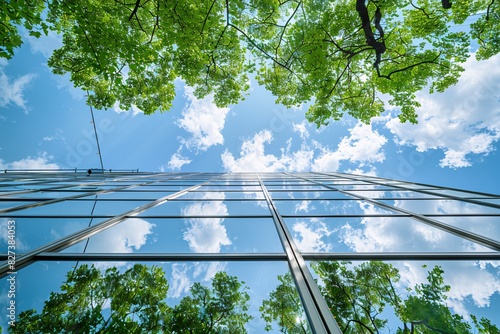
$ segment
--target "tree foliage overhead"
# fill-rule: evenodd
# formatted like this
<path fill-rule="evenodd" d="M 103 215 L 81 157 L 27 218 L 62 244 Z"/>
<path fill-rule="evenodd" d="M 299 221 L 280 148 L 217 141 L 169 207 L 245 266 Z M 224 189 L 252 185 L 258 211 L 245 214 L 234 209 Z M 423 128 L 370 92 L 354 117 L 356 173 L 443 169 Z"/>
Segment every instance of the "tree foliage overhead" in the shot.
<path fill-rule="evenodd" d="M 500 334 L 500 330 L 486 318 L 478 319 L 471 315 L 475 329 L 459 315 L 452 313 L 445 303 L 446 293 L 451 288 L 444 284 L 442 268 L 436 266 L 428 272 L 427 282 L 418 285 L 404 293 L 398 292 L 396 285 L 400 278 L 399 271 L 391 265 L 379 261 L 365 262 L 355 267 L 348 261 L 334 262 L 313 262 L 312 267 L 321 280 L 320 290 L 343 333 L 348 334 L 371 333 L 381 333 L 393 328 L 394 324 L 388 324 L 387 314 L 392 311 L 402 324 L 397 328 L 396 333 L 401 334 L 462 333 L 495 333 Z M 267 323 L 266 330 L 271 330 L 273 322 L 277 323 L 282 333 L 309 333 L 307 327 L 299 326 L 299 322 L 293 323 L 292 319 L 300 319 L 304 316 L 299 297 L 290 274 L 279 277 L 280 284 L 270 295 L 268 300 L 264 300 L 261 307 L 262 317 Z"/>
<path fill-rule="evenodd" d="M 11 57 L 21 41 L 17 26 L 22 25 L 35 37 L 50 29 L 62 34 L 63 46 L 49 58 L 49 65 L 56 74 L 69 73 L 74 85 L 90 92 L 87 103 L 99 108 L 108 108 L 118 103 L 123 110 L 135 105 L 147 113 L 169 110 L 175 95 L 174 82 L 178 77 L 194 88 L 198 98 L 213 93 L 216 105 L 223 106 L 239 102 L 249 88 L 249 74 L 255 74 L 258 81 L 277 97 L 278 102 L 290 107 L 312 102 L 306 117 L 319 126 L 346 113 L 365 122 L 380 114 L 386 108 L 380 94 L 390 96 L 389 104 L 399 108 L 401 121 L 417 122 L 415 93 L 428 86 L 430 90 L 440 92 L 457 82 L 473 42 L 478 44 L 477 59 L 487 59 L 500 51 L 500 6 L 498 1 L 471 0 L 451 2 L 447 0 L 341 0 L 337 1 L 317 0 L 134 0 L 19 0 L 6 2 L 1 5 L 0 57 Z M 457 27 L 462 25 L 470 18 L 470 27 L 461 32 Z M 46 20 L 41 18 L 46 9 Z"/>
<path fill-rule="evenodd" d="M 169 285 L 161 268 L 136 264 L 131 268 L 122 273 L 116 268 L 109 268 L 104 273 L 93 266 L 82 265 L 75 270 L 68 272 L 66 281 L 61 287 L 61 292 L 52 292 L 40 313 L 33 309 L 21 312 L 14 326 L 9 327 L 9 333 L 153 333 L 246 333 L 245 325 L 252 317 L 247 314 L 249 297 L 244 283 L 224 272 L 217 273 L 211 283 L 211 288 L 195 283 L 190 290 L 190 295 L 185 297 L 173 308 L 167 305 L 166 300 Z"/>

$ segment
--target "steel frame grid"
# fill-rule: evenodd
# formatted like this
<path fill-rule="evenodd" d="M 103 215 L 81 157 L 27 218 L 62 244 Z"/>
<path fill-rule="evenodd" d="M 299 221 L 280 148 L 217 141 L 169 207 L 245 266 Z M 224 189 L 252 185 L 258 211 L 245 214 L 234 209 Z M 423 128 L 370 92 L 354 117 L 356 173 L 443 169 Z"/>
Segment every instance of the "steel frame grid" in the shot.
<path fill-rule="evenodd" d="M 376 177 L 338 173 L 235 173 L 231 174 L 211 173 L 143 173 L 136 171 L 107 171 L 90 175 L 76 170 L 67 172 L 27 171 L 5 171 L 0 180 L 0 203 L 11 201 L 15 202 L 34 201 L 33 203 L 0 209 L 0 218 L 55 218 L 59 219 L 82 218 L 91 220 L 88 227 L 16 257 L 16 271 L 38 261 L 286 261 L 294 279 L 313 333 L 341 333 L 304 261 L 335 260 L 352 260 L 356 261 L 381 260 L 500 260 L 500 242 L 438 221 L 431 217 L 500 217 L 500 210 L 496 213 L 438 214 L 419 214 L 379 201 L 402 198 L 386 197 L 369 198 L 358 193 L 371 190 L 356 188 L 360 186 L 382 186 L 377 191 L 403 191 L 434 196 L 429 198 L 415 198 L 411 200 L 452 200 L 499 209 L 500 204 L 481 201 L 487 199 L 499 199 L 498 195 Z M 269 215 L 205 215 L 197 216 L 175 215 L 141 215 L 142 218 L 182 219 L 189 218 L 272 218 L 284 249 L 284 253 L 134 253 L 128 254 L 60 253 L 65 249 L 90 237 L 154 207 L 169 201 L 219 201 L 215 199 L 194 198 L 188 199 L 179 197 L 188 193 L 223 193 L 228 192 L 245 193 L 244 186 L 252 186 L 247 192 L 263 194 L 258 198 L 224 199 L 223 201 L 250 201 L 267 202 Z M 490 248 L 492 252 L 424 252 L 316 253 L 300 252 L 283 218 L 302 218 L 306 217 L 366 218 L 371 217 L 407 217 Z M 313 194 L 318 191 L 343 193 L 354 201 L 363 201 L 388 210 L 392 214 L 332 215 L 326 214 L 288 215 L 280 213 L 275 202 L 310 199 L 304 198 L 273 198 L 272 194 L 290 192 Z M 96 202 L 133 201 L 129 199 L 98 198 L 102 194 L 145 192 L 170 193 L 162 198 L 136 199 L 147 203 L 117 215 L 92 215 Z M 90 215 L 22 215 L 25 209 L 70 201 L 93 201 L 94 205 Z M 0 278 L 8 274 L 7 254 L 0 254 Z M 69 195 L 55 198 L 36 198 L 38 194 L 52 192 Z M 457 191 L 471 196 L 463 197 L 448 194 L 444 191 Z M 35 198 L 15 198 L 21 194 L 30 194 Z M 92 225 L 93 218 L 105 218 L 102 222 Z M 172 186 L 185 188 L 177 191 L 164 189 Z M 147 186 L 158 190 L 133 189 L 142 186 Z M 322 198 L 317 200 L 337 201 L 341 198 Z M 21 190 L 7 191 L 17 187 L 25 188 Z"/>

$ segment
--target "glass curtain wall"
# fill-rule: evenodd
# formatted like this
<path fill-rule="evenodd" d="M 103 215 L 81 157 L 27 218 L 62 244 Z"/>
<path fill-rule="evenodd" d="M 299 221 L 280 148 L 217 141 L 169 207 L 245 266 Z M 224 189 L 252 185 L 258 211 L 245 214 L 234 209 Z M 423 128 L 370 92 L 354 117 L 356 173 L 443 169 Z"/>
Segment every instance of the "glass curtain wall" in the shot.
<path fill-rule="evenodd" d="M 60 172 L 5 171 L 0 177 L 0 258 L 2 326 L 5 332 L 14 320 L 20 334 L 28 323 L 38 323 L 40 332 L 76 328 L 83 332 L 125 329 L 131 332 L 150 332 L 263 333 L 345 333 L 446 332 L 450 329 L 473 333 L 500 324 L 500 195 L 367 176 L 338 173 L 152 173 L 98 170 L 84 171 Z M 50 321 L 43 316 L 56 310 L 62 313 Z"/>

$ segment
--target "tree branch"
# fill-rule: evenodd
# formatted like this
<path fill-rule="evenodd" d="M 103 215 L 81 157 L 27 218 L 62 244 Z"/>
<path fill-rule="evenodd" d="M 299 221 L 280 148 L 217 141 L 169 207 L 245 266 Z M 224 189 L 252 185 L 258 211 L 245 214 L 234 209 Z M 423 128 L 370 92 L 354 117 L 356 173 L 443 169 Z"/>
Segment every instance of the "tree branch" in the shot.
<path fill-rule="evenodd" d="M 137 0 L 135 4 L 135 6 L 130 15 L 128 19 L 130 22 L 134 16 L 135 15 L 136 15 L 138 8 L 139 10 L 141 0 Z"/>
<path fill-rule="evenodd" d="M 487 8 L 485 20 L 488 21 L 489 19 L 490 11 L 491 7 L 494 3 L 495 0 L 491 0 L 491 1 Z"/>
<path fill-rule="evenodd" d="M 441 53 L 441 52 L 432 60 L 427 60 L 429 61 L 424 60 L 420 62 L 407 66 L 403 68 L 392 71 L 389 74 L 385 75 L 381 75 L 377 67 L 377 73 L 379 77 L 389 79 L 389 80 L 392 78 L 390 78 L 393 74 L 411 69 L 411 68 L 425 64 L 430 64 L 441 65 L 436 62 L 436 60 L 440 57 Z"/>
<path fill-rule="evenodd" d="M 375 14 L 375 27 L 379 32 L 382 42 L 377 41 L 374 36 L 373 32 L 371 28 L 368 10 L 365 4 L 365 0 L 356 0 L 356 10 L 361 20 L 362 27 L 366 38 L 366 43 L 374 49 L 376 53 L 376 60 L 374 66 L 379 72 L 378 66 L 381 60 L 381 55 L 386 51 L 386 47 L 383 38 L 384 33 L 380 25 L 381 15 L 380 8 L 379 10 L 378 6 Z"/>
<path fill-rule="evenodd" d="M 200 31 L 200 35 L 202 34 L 207 21 L 211 11 L 216 1 L 217 0 L 213 0 L 211 5 L 203 22 L 202 27 Z"/>

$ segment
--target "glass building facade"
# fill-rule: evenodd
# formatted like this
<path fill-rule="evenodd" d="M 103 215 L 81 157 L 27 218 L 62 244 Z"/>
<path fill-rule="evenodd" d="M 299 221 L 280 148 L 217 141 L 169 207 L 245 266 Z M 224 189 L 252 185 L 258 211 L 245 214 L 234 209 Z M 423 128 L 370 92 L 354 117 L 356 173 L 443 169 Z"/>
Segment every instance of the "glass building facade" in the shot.
<path fill-rule="evenodd" d="M 470 322 L 469 312 L 491 320 L 493 324 L 500 325 L 500 195 L 491 194 L 361 175 L 338 173 L 147 173 L 132 171 L 75 171 L 49 172 L 5 171 L 0 178 L 0 201 L 2 301 L 5 310 L 13 299 L 8 296 L 13 287 L 8 279 L 14 277 L 16 316 L 26 309 L 41 309 L 52 291 L 58 291 L 68 272 L 84 264 L 93 265 L 102 270 L 113 267 L 123 271 L 137 263 L 162 267 L 169 282 L 168 303 L 173 308 L 197 281 L 208 287 L 216 272 L 226 272 L 244 282 L 249 296 L 249 320 L 245 325 L 246 332 L 334 333 L 371 331 L 353 327 L 362 316 L 343 315 L 330 291 L 323 263 L 341 263 L 352 272 L 369 262 L 389 264 L 399 272 L 395 288 L 400 295 L 421 289 L 431 268 L 438 265 L 449 288 L 446 307 Z M 288 309 L 293 315 L 288 326 L 283 316 L 265 317 L 265 301 L 271 301 L 284 277 L 293 277 L 291 295 L 298 296 L 299 305 Z M 386 320 L 380 332 L 396 332 L 404 321 L 393 315 L 384 315 Z M 374 309 L 367 311 L 373 321 L 379 312 Z M 362 280 L 352 278 L 344 284 L 361 284 Z M 4 328 L 10 319 L 5 316 L 1 324 Z"/>

